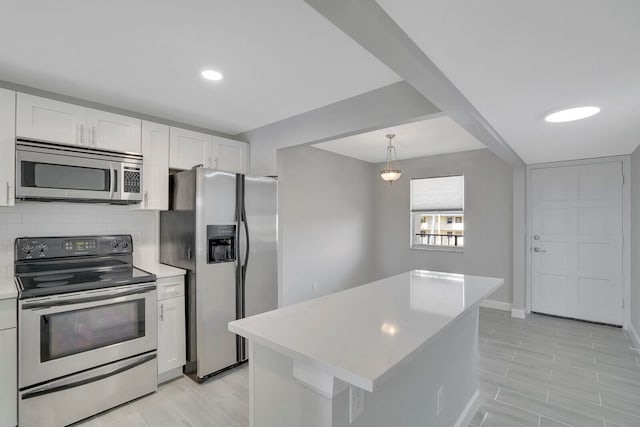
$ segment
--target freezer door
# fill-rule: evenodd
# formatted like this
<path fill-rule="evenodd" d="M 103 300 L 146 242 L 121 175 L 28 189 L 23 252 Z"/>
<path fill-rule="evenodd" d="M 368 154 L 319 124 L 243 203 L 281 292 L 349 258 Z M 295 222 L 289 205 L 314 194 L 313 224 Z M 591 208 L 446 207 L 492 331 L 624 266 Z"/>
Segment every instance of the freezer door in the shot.
<path fill-rule="evenodd" d="M 197 168 L 196 173 L 196 285 L 195 292 L 197 351 L 197 376 L 201 378 L 237 363 L 236 336 L 228 331 L 228 323 L 236 319 L 236 261 L 216 263 L 207 263 L 208 253 L 207 225 L 236 225 L 236 175 L 209 169 Z"/>
<path fill-rule="evenodd" d="M 244 305 L 245 317 L 276 309 L 278 301 L 277 294 L 277 230 L 278 212 L 277 208 L 278 194 L 278 187 L 277 180 L 273 178 L 245 176 L 244 202 L 249 239 L 249 256 L 245 257 L 247 246 L 245 234 L 241 229 L 241 250 L 239 259 L 243 262 L 247 258 L 245 277 L 243 286 L 244 294 Z"/>

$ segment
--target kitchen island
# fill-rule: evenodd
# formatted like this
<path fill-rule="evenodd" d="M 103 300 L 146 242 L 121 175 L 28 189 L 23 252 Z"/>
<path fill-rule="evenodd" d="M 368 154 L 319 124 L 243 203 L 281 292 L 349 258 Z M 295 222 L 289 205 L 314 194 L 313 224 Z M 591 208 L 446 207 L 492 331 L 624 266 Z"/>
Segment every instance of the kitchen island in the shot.
<path fill-rule="evenodd" d="M 418 270 L 413 270 L 372 283 L 230 323 L 229 330 L 249 340 L 250 392 L 250 418 L 252 427 L 301 427 L 352 426 L 356 427 L 423 426 L 437 427 L 466 426 L 479 405 L 476 370 L 479 303 L 503 284 L 504 279 Z"/>

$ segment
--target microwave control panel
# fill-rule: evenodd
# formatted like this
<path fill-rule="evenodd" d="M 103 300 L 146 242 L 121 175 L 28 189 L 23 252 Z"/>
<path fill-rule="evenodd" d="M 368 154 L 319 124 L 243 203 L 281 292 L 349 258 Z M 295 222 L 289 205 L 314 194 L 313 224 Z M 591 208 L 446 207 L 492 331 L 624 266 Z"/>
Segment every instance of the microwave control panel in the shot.
<path fill-rule="evenodd" d="M 141 175 L 140 168 L 126 167 L 125 165 L 123 175 L 123 189 L 124 193 L 141 193 Z"/>

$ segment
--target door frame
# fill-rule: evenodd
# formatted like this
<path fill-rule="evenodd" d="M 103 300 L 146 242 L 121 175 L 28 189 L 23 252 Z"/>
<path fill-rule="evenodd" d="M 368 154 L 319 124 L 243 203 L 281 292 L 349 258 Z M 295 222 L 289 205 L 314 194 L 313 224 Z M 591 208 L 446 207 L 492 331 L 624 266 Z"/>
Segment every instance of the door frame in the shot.
<path fill-rule="evenodd" d="M 531 220 L 533 212 L 532 195 L 532 171 L 538 169 L 618 162 L 622 163 L 623 182 L 622 189 L 622 236 L 623 240 L 622 255 L 622 292 L 623 298 L 622 305 L 622 323 L 623 329 L 628 329 L 630 322 L 630 306 L 631 242 L 631 178 L 630 174 L 631 160 L 629 155 L 616 156 L 556 162 L 542 163 L 527 165 L 526 170 L 526 270 L 525 286 L 526 306 L 526 313 L 531 314 L 532 296 L 532 285 L 533 281 L 532 272 L 532 225 Z"/>

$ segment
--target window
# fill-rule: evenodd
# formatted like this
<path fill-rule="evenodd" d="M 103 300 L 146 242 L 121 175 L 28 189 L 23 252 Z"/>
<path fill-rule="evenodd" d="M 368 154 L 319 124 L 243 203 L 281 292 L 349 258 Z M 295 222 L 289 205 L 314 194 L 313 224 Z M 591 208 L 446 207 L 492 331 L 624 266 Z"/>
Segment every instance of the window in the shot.
<path fill-rule="evenodd" d="M 411 248 L 460 248 L 464 246 L 464 176 L 411 179 L 410 192 L 411 204 L 410 209 L 411 221 Z"/>

